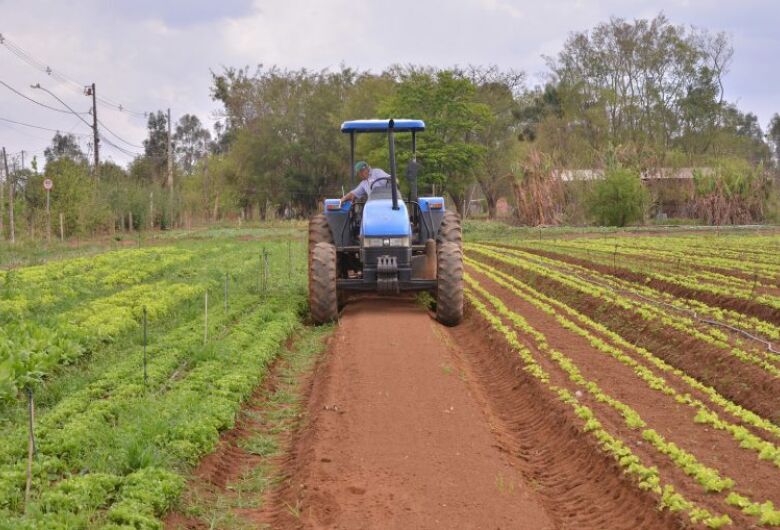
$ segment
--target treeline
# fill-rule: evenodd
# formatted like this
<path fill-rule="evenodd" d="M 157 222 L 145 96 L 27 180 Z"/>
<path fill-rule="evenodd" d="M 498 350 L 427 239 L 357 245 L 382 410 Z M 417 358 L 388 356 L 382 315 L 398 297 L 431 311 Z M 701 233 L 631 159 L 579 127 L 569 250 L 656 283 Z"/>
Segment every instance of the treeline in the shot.
<path fill-rule="evenodd" d="M 688 217 L 711 223 L 777 221 L 776 189 L 772 185 L 780 152 L 780 116 L 775 115 L 765 133 L 754 114 L 742 111 L 726 97 L 724 83 L 734 52 L 727 36 L 672 24 L 663 14 L 652 19 L 629 21 L 613 18 L 586 32 L 572 34 L 556 56 L 548 58 L 548 82 L 531 87 L 524 72 L 489 66 L 453 67 L 393 66 L 378 74 L 343 67 L 336 71 L 290 70 L 275 66 L 231 68 L 212 73 L 211 95 L 220 106 L 220 118 L 213 132 L 205 130 L 196 116 L 185 116 L 175 125 L 173 169 L 169 177 L 167 162 L 167 116 L 161 112 L 150 115 L 144 153 L 126 168 L 104 163 L 98 178 L 71 136 L 56 135 L 46 155 L 46 169 L 15 172 L 18 216 L 29 232 L 41 233 L 45 212 L 42 179 L 54 180 L 53 208 L 64 213 L 66 233 L 86 233 L 127 228 L 166 227 L 231 218 L 303 217 L 310 214 L 324 196 L 337 197 L 350 187 L 349 144 L 338 128 L 343 120 L 378 117 L 423 118 L 428 128 L 418 139 L 421 193 L 445 194 L 464 216 L 478 202 L 488 216 L 496 216 L 499 198 L 507 198 L 517 221 L 526 224 L 587 223 L 627 224 L 660 215 Z M 386 140 L 380 135 L 360 135 L 356 151 L 373 166 L 388 168 Z M 398 138 L 398 165 L 402 169 L 410 153 L 409 139 Z"/>

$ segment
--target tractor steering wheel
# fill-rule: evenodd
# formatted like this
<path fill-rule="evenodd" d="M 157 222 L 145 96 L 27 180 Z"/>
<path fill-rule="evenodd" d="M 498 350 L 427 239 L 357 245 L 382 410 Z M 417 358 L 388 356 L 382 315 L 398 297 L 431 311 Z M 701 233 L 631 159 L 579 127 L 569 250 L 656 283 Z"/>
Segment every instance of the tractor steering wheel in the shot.
<path fill-rule="evenodd" d="M 392 179 L 392 177 L 380 177 L 373 181 L 370 186 L 370 190 L 373 190 L 374 186 L 381 181 L 391 181 Z"/>

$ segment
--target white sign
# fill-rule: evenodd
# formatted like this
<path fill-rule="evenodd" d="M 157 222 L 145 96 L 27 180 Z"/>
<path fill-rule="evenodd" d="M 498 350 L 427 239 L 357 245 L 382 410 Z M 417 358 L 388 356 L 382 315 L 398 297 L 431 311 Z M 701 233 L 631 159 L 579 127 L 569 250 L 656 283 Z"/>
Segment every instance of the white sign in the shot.
<path fill-rule="evenodd" d="M 53 182 L 52 180 L 47 178 L 43 182 L 44 189 L 48 191 L 52 189 L 53 187 Z"/>

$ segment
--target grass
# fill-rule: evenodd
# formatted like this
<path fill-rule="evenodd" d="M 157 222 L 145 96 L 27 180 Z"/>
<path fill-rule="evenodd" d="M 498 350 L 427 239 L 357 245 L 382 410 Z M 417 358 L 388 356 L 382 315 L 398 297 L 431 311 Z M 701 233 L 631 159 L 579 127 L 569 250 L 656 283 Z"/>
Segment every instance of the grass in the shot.
<path fill-rule="evenodd" d="M 319 355 L 324 349 L 325 340 L 332 332 L 333 326 L 301 328 L 291 346 L 281 351 L 274 369 L 272 387 L 251 401 L 242 413 L 247 425 L 253 425 L 248 435 L 237 439 L 237 445 L 248 453 L 259 457 L 260 461 L 248 469 L 236 480 L 227 484 L 226 489 L 206 494 L 199 493 L 200 488 L 191 488 L 186 494 L 178 509 L 184 514 L 197 519 L 209 528 L 217 528 L 227 530 L 243 530 L 249 528 L 256 528 L 255 523 L 240 515 L 242 511 L 256 511 L 262 509 L 264 494 L 281 483 L 283 479 L 276 459 L 280 454 L 299 422 L 302 412 L 301 380 L 311 369 Z M 296 519 L 301 517 L 300 504 L 288 505 L 283 507 Z"/>

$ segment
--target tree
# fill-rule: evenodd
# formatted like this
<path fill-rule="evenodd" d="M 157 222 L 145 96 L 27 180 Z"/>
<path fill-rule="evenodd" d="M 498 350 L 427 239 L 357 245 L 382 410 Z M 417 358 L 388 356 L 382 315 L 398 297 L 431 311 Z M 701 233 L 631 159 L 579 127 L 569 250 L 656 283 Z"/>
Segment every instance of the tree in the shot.
<path fill-rule="evenodd" d="M 505 72 L 495 67 L 482 68 L 471 66 L 464 73 L 476 85 L 476 100 L 488 106 L 492 115 L 492 120 L 476 133 L 477 141 L 485 148 L 482 163 L 475 172 L 475 178 L 485 197 L 489 217 L 494 218 L 496 214 L 496 205 L 500 196 L 510 191 L 511 174 L 510 170 L 513 160 L 517 155 L 519 128 L 518 112 L 519 106 L 516 96 L 521 91 L 524 75 L 520 72 L 511 71 Z"/>
<path fill-rule="evenodd" d="M 661 14 L 652 19 L 640 19 L 629 22 L 620 18 L 613 18 L 596 26 L 592 31 L 572 34 L 557 57 L 549 61 L 567 119 L 561 125 L 574 134 L 581 134 L 599 151 L 609 145 L 631 145 L 637 164 L 661 165 L 676 138 L 683 137 L 685 149 L 706 150 L 712 139 L 723 103 L 723 76 L 727 72 L 733 52 L 726 36 L 673 25 Z"/>
<path fill-rule="evenodd" d="M 62 159 L 69 159 L 77 163 L 86 163 L 86 159 L 84 154 L 80 147 L 75 135 L 69 133 L 64 135 L 57 131 L 52 139 L 52 144 L 44 150 L 44 154 L 47 164 Z"/>
<path fill-rule="evenodd" d="M 205 156 L 209 150 L 211 140 L 211 136 L 208 130 L 202 127 L 200 120 L 194 115 L 186 114 L 180 118 L 176 127 L 173 139 L 176 146 L 175 150 L 184 173 L 188 175 L 192 174 L 195 163 Z"/>
<path fill-rule="evenodd" d="M 768 126 L 767 137 L 769 143 L 773 150 L 776 165 L 780 166 L 780 114 L 775 113 L 770 121 Z"/>
<path fill-rule="evenodd" d="M 158 111 L 149 113 L 147 124 L 148 136 L 143 142 L 144 150 L 144 156 L 148 162 L 147 167 L 150 171 L 150 175 L 147 175 L 144 180 L 156 181 L 163 182 L 165 173 L 164 169 L 167 163 L 168 151 L 168 126 L 166 113 L 162 111 Z"/>
<path fill-rule="evenodd" d="M 452 198 L 458 211 L 463 215 L 467 189 L 485 153 L 485 147 L 477 142 L 477 137 L 493 119 L 489 106 L 476 100 L 476 88 L 471 81 L 451 70 L 431 71 L 409 69 L 400 73 L 400 80 L 396 93 L 380 105 L 380 112 L 387 116 L 409 116 L 426 120 L 426 132 L 420 136 L 418 144 L 418 157 L 423 167 L 422 185 L 437 185 Z"/>

